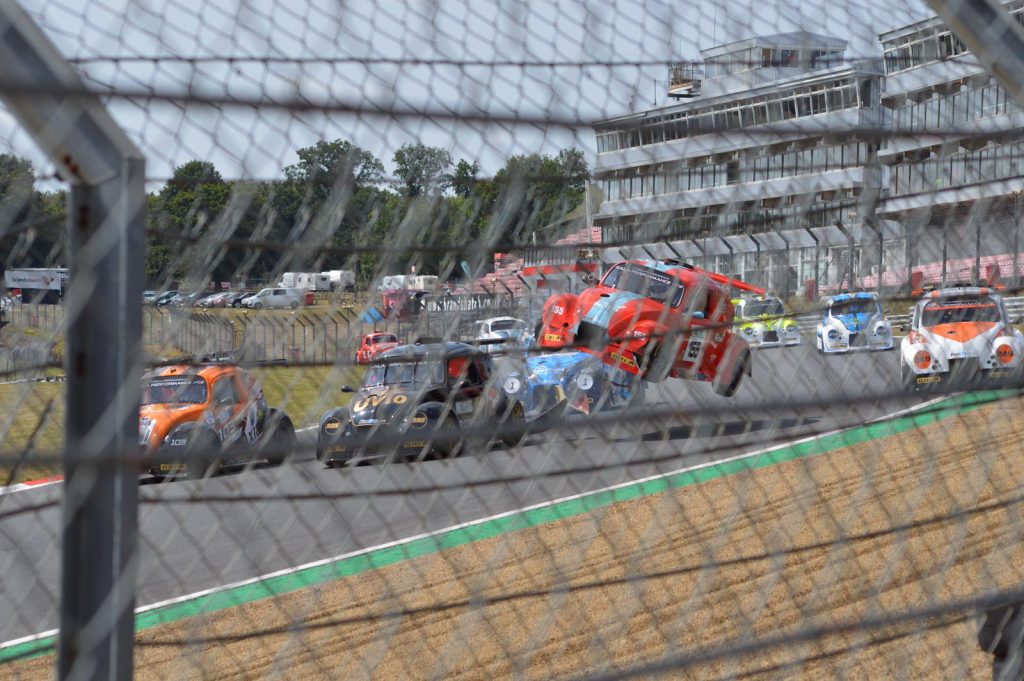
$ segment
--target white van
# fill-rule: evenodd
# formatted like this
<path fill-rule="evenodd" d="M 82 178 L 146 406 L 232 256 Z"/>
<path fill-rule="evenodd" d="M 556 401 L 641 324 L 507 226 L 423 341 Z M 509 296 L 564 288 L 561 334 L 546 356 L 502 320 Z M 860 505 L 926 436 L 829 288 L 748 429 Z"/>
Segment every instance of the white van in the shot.
<path fill-rule="evenodd" d="M 254 309 L 267 308 L 286 308 L 295 309 L 304 303 L 305 292 L 299 289 L 291 288 L 266 288 L 245 299 L 241 302 L 245 307 Z"/>

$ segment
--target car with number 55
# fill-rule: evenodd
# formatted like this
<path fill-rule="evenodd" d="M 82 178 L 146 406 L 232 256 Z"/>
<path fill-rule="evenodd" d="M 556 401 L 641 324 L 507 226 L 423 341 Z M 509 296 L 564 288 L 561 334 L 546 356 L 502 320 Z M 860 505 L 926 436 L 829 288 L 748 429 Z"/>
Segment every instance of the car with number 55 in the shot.
<path fill-rule="evenodd" d="M 744 377 L 753 372 L 749 344 L 733 329 L 735 312 L 731 299 L 733 290 L 742 290 L 764 295 L 764 289 L 674 260 L 628 260 L 613 265 L 598 284 L 578 294 L 559 293 L 546 300 L 536 342 L 540 347 L 552 350 L 572 347 L 600 357 L 606 364 L 640 376 L 651 382 L 661 382 L 670 377 L 710 382 L 715 392 L 728 397 L 736 393 Z"/>

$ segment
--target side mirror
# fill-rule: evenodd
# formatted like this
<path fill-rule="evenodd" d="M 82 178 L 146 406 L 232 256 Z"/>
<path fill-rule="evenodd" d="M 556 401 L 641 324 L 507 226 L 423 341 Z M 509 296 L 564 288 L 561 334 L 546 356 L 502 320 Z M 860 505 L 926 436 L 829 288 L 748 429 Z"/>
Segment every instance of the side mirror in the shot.
<path fill-rule="evenodd" d="M 340 391 L 344 393 L 353 393 L 357 391 L 351 386 L 347 385 L 343 385 L 340 387 Z"/>
<path fill-rule="evenodd" d="M 704 319 L 705 317 L 704 312 L 702 311 L 697 311 L 692 314 L 692 318 L 695 319 Z"/>

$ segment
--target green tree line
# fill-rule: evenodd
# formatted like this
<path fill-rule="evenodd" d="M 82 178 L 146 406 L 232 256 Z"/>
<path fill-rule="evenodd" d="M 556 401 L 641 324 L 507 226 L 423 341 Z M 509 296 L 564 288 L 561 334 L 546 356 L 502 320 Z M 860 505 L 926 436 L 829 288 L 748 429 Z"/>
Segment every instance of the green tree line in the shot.
<path fill-rule="evenodd" d="M 477 273 L 485 268 L 491 249 L 500 244 L 531 242 L 534 233 L 556 222 L 582 203 L 589 169 L 582 151 L 568 148 L 553 156 L 535 154 L 514 156 L 491 178 L 482 178 L 477 163 L 455 159 L 444 149 L 417 144 L 402 145 L 392 156 L 395 178 L 387 178 L 383 163 L 371 153 L 345 140 L 319 142 L 297 151 L 298 162 L 285 167 L 283 179 L 271 181 L 225 180 L 213 163 L 196 160 L 181 164 L 162 188 L 149 195 L 145 273 L 150 286 L 169 281 L 203 281 L 272 280 L 285 271 L 318 271 L 324 269 L 356 269 L 364 281 L 378 272 L 404 272 L 414 265 L 417 272 L 432 274 L 459 272 L 458 263 L 469 259 Z M 0 241 L 5 267 L 64 266 L 66 193 L 38 191 L 31 162 L 9 154 L 0 155 Z"/>

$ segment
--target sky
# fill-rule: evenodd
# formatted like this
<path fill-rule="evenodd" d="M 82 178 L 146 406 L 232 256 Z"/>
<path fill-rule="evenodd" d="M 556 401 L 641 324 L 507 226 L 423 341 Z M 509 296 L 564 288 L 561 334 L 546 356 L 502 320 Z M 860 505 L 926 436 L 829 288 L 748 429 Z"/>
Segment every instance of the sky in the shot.
<path fill-rule="evenodd" d="M 734 0 L 726 2 L 641 2 L 632 0 L 528 2 L 524 0 L 400 1 L 337 0 L 19 0 L 66 57 L 75 61 L 89 86 L 146 93 L 191 93 L 215 103 L 111 98 L 107 106 L 146 156 L 150 185 L 162 184 L 176 166 L 194 159 L 212 161 L 226 178 L 281 178 L 284 167 L 297 161 L 296 150 L 321 140 L 346 139 L 374 153 L 391 171 L 393 154 L 401 145 L 418 142 L 447 149 L 454 158 L 478 162 L 483 176 L 493 175 L 512 154 L 555 154 L 564 147 L 579 147 L 593 164 L 596 143 L 589 122 L 663 104 L 667 62 L 699 59 L 699 49 L 756 35 L 805 29 L 848 39 L 847 57 L 879 57 L 878 33 L 931 14 L 918 0 L 855 0 L 841 4 L 816 0 Z M 350 107 L 446 112 L 456 118 L 376 115 L 228 105 L 232 98 L 341 103 Z M 0 111 L 0 149 L 31 158 L 42 176 L 53 170 L 9 114 Z M 523 116 L 535 121 L 578 122 L 575 126 L 458 120 L 468 114 L 478 119 Z"/>

